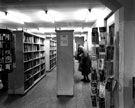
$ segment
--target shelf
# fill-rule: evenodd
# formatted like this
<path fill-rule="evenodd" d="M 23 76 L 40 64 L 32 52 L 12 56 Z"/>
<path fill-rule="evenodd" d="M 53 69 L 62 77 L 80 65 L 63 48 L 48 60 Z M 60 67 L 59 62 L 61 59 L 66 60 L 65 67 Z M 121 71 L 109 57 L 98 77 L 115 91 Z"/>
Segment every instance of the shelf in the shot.
<path fill-rule="evenodd" d="M 52 67 L 51 66 L 50 70 L 47 70 L 47 72 L 49 72 L 53 70 L 56 66 L 56 65 Z"/>
<path fill-rule="evenodd" d="M 57 53 L 57 48 L 56 43 L 58 43 L 54 40 L 50 40 L 48 39 L 45 41 L 46 47 L 45 46 L 46 52 L 46 70 L 48 71 L 52 70 L 52 63 L 55 67 L 56 65 L 56 59 L 57 55 L 56 57 Z M 55 63 L 55 64 L 52 62 L 53 60 Z"/>
<path fill-rule="evenodd" d="M 24 44 L 32 44 L 34 43 L 28 42 L 24 42 Z"/>
<path fill-rule="evenodd" d="M 35 81 L 34 82 L 31 86 L 24 91 L 24 95 L 26 93 L 39 82 L 40 80 L 46 76 L 45 74 L 43 75 L 38 79 Z"/>
<path fill-rule="evenodd" d="M 38 57 L 33 59 L 31 59 L 23 62 L 25 63 L 30 62 L 34 60 L 40 59 L 42 57 Z"/>
<path fill-rule="evenodd" d="M 24 53 L 30 53 L 39 52 L 39 50 L 35 50 L 31 51 L 24 51 Z"/>
<path fill-rule="evenodd" d="M 41 69 L 40 71 L 38 71 L 32 75 L 34 76 L 40 73 Z"/>
<path fill-rule="evenodd" d="M 52 57 L 54 58 L 50 58 L 50 61 L 56 59 L 56 57 Z"/>
<path fill-rule="evenodd" d="M 44 76 L 46 71 L 45 64 L 45 53 L 44 44 L 45 38 L 43 37 L 32 34 L 22 31 L 14 31 L 14 33 L 16 36 L 16 68 L 15 68 L 13 73 L 9 77 L 9 91 L 11 91 L 11 94 L 24 94 L 28 91 Z M 13 80 L 16 80 L 16 83 L 14 83 L 15 81 Z M 12 92 L 13 91 L 15 92 Z"/>
<path fill-rule="evenodd" d="M 32 76 L 25 80 L 24 83 L 25 83 L 31 79 L 32 77 L 33 79 L 33 74 Z"/>

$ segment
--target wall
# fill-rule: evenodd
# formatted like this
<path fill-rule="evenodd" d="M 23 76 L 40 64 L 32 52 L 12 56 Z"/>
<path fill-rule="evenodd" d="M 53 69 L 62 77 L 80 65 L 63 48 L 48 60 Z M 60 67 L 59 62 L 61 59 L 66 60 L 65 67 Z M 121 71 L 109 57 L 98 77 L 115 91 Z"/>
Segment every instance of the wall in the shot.
<path fill-rule="evenodd" d="M 105 26 L 104 22 L 104 18 L 100 17 L 102 18 L 97 19 L 97 20 L 93 26 L 94 27 L 101 27 Z"/>
<path fill-rule="evenodd" d="M 119 1 L 123 4 L 123 8 L 119 9 L 120 10 L 116 12 L 117 16 L 117 27 L 116 32 L 119 31 L 120 43 L 120 50 L 119 55 L 120 60 L 119 67 L 120 65 L 119 72 L 119 107 L 117 108 L 134 108 L 134 101 L 132 97 L 132 77 L 135 76 L 135 71 L 134 73 L 135 67 L 135 9 L 134 4 L 135 6 L 135 1 L 133 0 L 125 0 L 124 2 L 120 0 Z M 119 17 L 118 15 L 119 12 Z"/>
<path fill-rule="evenodd" d="M 84 43 L 84 37 L 75 37 L 76 46 L 78 46 L 78 44 L 82 45 L 83 47 Z"/>
<path fill-rule="evenodd" d="M 78 46 L 79 44 L 83 46 L 84 46 L 84 37 L 75 37 L 74 42 L 75 42 L 75 46 L 73 46 L 77 48 L 74 48 L 75 50 L 74 49 L 75 53 L 74 51 L 75 55 L 77 52 L 76 52 L 78 48 Z"/>

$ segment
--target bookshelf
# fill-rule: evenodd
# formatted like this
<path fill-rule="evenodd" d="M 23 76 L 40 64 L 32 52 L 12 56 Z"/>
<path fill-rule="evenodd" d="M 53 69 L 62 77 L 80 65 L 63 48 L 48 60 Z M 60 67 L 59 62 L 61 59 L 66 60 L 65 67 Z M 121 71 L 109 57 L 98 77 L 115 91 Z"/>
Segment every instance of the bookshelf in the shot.
<path fill-rule="evenodd" d="M 8 93 L 11 94 L 24 94 L 27 92 L 37 83 L 46 75 L 45 55 L 44 43 L 45 39 L 44 37 L 39 36 L 22 31 L 14 31 L 14 33 L 16 36 L 16 67 L 13 71 L 13 72 L 9 74 L 9 88 Z"/>
<path fill-rule="evenodd" d="M 48 72 L 54 69 L 56 66 L 57 57 L 56 52 L 56 40 L 48 39 L 46 39 L 45 41 L 46 47 L 45 45 L 46 55 L 46 71 L 48 71 Z"/>

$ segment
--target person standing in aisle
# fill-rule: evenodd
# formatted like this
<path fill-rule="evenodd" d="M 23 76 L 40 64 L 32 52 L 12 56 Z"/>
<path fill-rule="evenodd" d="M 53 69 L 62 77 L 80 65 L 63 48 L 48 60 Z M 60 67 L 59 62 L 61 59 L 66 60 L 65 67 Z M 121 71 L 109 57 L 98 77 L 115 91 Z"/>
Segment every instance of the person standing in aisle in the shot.
<path fill-rule="evenodd" d="M 80 52 L 80 48 L 78 48 L 82 45 L 78 44 L 77 50 L 75 55 L 75 59 L 78 60 L 78 64 L 80 61 L 80 57 L 79 56 Z"/>
<path fill-rule="evenodd" d="M 82 71 L 82 74 L 84 78 L 81 80 L 85 82 L 90 82 L 90 80 L 88 76 L 91 72 L 91 61 L 90 57 L 88 53 L 84 48 L 83 46 L 79 46 L 79 50 L 78 48 L 79 52 L 78 51 L 79 55 L 78 53 L 80 61 L 79 64 L 79 68 L 78 69 L 81 73 Z"/>

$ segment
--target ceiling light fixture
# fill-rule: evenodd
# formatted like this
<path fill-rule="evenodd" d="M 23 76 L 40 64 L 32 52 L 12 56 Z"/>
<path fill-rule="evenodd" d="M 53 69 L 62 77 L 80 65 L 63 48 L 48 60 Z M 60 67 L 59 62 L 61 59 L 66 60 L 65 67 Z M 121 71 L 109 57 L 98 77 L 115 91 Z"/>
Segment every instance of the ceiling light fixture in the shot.
<path fill-rule="evenodd" d="M 7 12 L 11 14 L 18 19 L 24 22 L 30 23 L 31 22 L 32 22 L 31 18 L 24 14 L 15 10 L 8 10 Z"/>
<path fill-rule="evenodd" d="M 1 15 L 0 19 L 2 23 L 3 21 L 3 23 L 8 21 L 17 23 L 24 24 L 24 22 L 17 17 L 16 17 L 10 13 L 5 11 L 6 12 L 0 11 L 0 17 Z"/>
<path fill-rule="evenodd" d="M 14 22 L 22 24 L 24 24 L 24 22 L 20 19 L 8 12 L 5 12 L 5 16 L 7 16 L 7 19 Z"/>
<path fill-rule="evenodd" d="M 52 23 L 54 23 L 55 22 L 51 15 L 49 14 L 48 10 L 45 10 L 46 15 L 48 15 L 49 16 Z"/>

